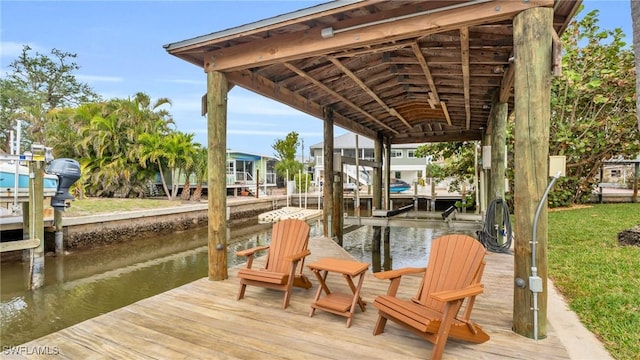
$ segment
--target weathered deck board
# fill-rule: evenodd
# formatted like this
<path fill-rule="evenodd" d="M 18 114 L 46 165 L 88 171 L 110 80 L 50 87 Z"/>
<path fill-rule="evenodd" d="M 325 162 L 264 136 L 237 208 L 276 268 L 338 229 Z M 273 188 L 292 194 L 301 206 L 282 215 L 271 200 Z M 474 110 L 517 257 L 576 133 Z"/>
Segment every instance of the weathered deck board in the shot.
<path fill-rule="evenodd" d="M 365 313 L 357 310 L 351 328 L 346 328 L 344 318 L 319 310 L 312 318 L 308 315 L 317 284 L 313 276 L 314 288 L 307 290 L 295 288 L 288 309 L 281 309 L 282 292 L 248 286 L 244 300 L 235 301 L 239 286 L 236 267 L 229 271 L 230 278 L 224 281 L 212 282 L 204 278 L 24 344 L 28 348 L 47 346 L 58 348 L 62 356 L 69 358 L 117 358 L 140 359 L 193 358 L 237 359 L 343 359 L 347 358 L 390 359 L 423 359 L 428 357 L 432 345 L 420 339 L 390 322 L 383 334 L 374 337 L 371 332 L 378 315 L 371 303 L 375 295 L 386 293 L 388 282 L 377 280 L 368 272 L 361 294 L 367 305 Z M 567 351 L 555 335 L 553 326 L 549 323 L 546 339 L 536 341 L 514 334 L 511 329 L 513 259 L 511 255 L 489 254 L 484 277 L 485 293 L 477 298 L 472 318 L 490 334 L 491 340 L 483 344 L 475 345 L 449 339 L 443 358 L 469 359 L 498 358 L 537 359 L 569 359 Z M 313 238 L 310 242 L 311 255 L 307 259 L 308 263 L 322 257 L 350 258 L 349 254 L 329 239 Z M 417 276 L 406 276 L 398 293 L 405 297 L 413 296 L 421 278 Z M 330 273 L 327 283 L 332 290 L 348 289 L 343 277 Z M 257 259 L 254 265 L 259 266 L 264 259 Z"/>

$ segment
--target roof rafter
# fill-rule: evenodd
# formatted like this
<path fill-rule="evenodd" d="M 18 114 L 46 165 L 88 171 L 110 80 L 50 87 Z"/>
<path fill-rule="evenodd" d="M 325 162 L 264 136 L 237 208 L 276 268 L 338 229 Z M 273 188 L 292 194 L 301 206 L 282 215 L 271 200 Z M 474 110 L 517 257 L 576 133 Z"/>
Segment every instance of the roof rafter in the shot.
<path fill-rule="evenodd" d="M 470 128 L 471 113 L 470 104 L 470 85 L 469 50 L 469 31 L 468 27 L 464 27 L 459 30 L 460 35 L 461 53 L 462 68 L 463 78 L 464 100 L 465 105 L 466 125 L 466 129 L 469 130 Z"/>
<path fill-rule="evenodd" d="M 430 95 L 430 99 L 429 103 L 432 109 L 435 109 L 435 104 L 440 102 L 440 100 L 434 80 L 425 57 L 421 50 L 421 49 L 417 42 L 412 42 L 411 46 L 416 57 L 422 69 L 430 89 L 431 90 Z"/>
<path fill-rule="evenodd" d="M 251 90 L 264 96 L 280 102 L 285 103 L 303 112 L 320 119 L 324 119 L 323 106 L 300 95 L 286 88 L 278 86 L 273 82 L 248 70 L 225 74 L 228 81 L 237 85 Z M 334 111 L 334 123 L 346 129 L 363 135 L 372 138 L 377 136 L 375 131 L 359 124 L 355 123 L 344 116 Z"/>
<path fill-rule="evenodd" d="M 388 126 L 343 96 L 336 92 L 332 90 L 321 82 L 317 80 L 302 70 L 293 65 L 289 63 L 284 63 L 285 66 L 292 71 L 311 82 L 315 85 L 331 95 L 335 97 L 373 121 L 377 124 L 386 129 L 395 133 L 399 132 Z"/>
<path fill-rule="evenodd" d="M 329 58 L 330 61 L 350 78 L 363 90 L 368 94 L 382 107 L 387 111 L 390 115 L 395 117 L 402 121 L 408 128 L 412 128 L 411 124 L 394 109 L 389 107 L 380 97 L 361 80 L 350 70 L 345 66 L 337 59 L 333 58 Z"/>

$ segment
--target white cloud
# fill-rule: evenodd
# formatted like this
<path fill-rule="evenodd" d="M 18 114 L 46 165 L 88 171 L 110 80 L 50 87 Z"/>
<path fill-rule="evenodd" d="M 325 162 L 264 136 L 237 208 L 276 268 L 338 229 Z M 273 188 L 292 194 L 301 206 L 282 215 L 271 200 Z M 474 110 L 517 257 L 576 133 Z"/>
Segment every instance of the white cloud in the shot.
<path fill-rule="evenodd" d="M 183 111 L 194 113 L 200 113 L 201 105 L 201 96 L 184 97 L 178 98 L 171 98 L 172 105 L 170 110 L 172 114 L 179 112 L 185 112 Z"/>
<path fill-rule="evenodd" d="M 264 115 L 269 116 L 273 115 L 282 116 L 299 116 L 304 113 L 261 96 L 257 95 L 253 96 L 237 96 L 229 95 L 228 111 L 231 113 L 253 115 Z"/>
<path fill-rule="evenodd" d="M 34 44 L 26 44 L 9 41 L 0 41 L 0 55 L 3 57 L 7 57 L 16 58 L 21 55 L 24 45 L 28 45 L 32 50 L 30 51 L 40 52 L 44 52 L 41 46 Z"/>
<path fill-rule="evenodd" d="M 202 80 L 198 80 L 180 79 L 167 79 L 165 80 L 160 80 L 160 82 L 173 83 L 183 84 L 194 85 L 206 85 L 206 81 Z"/>
<path fill-rule="evenodd" d="M 260 121 L 256 121 L 234 120 L 229 120 L 229 124 L 236 126 L 241 126 L 262 127 L 276 127 L 281 126 L 281 125 L 274 122 L 268 123 L 269 122 Z"/>
<path fill-rule="evenodd" d="M 244 135 L 268 136 L 285 136 L 291 132 L 290 130 L 273 131 L 257 130 L 249 130 L 229 129 L 227 133 L 229 134 Z M 322 136 L 322 133 L 316 132 L 298 132 L 299 136 L 303 137 Z"/>
<path fill-rule="evenodd" d="M 88 75 L 76 75 L 76 77 L 79 81 L 91 83 L 102 82 L 108 82 L 112 83 L 119 82 L 123 82 L 123 78 L 122 77 L 110 76 Z"/>

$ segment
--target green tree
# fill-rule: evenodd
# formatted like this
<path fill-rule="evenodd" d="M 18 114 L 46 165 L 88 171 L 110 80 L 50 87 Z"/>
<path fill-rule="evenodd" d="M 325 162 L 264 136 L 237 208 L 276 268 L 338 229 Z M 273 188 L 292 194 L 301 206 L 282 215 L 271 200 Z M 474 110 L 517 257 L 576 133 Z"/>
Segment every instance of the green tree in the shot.
<path fill-rule="evenodd" d="M 552 112 L 550 132 L 550 155 L 563 155 L 567 157 L 567 176 L 559 181 L 549 196 L 551 206 L 566 205 L 587 201 L 598 182 L 599 172 L 603 162 L 610 159 L 620 157 L 626 158 L 633 157 L 640 153 L 640 134 L 636 128 L 637 116 L 636 110 L 635 63 L 633 50 L 628 48 L 623 40 L 625 36 L 621 29 L 607 30 L 598 27 L 598 11 L 594 10 L 584 16 L 581 20 L 572 22 L 563 35 L 563 75 L 552 80 Z"/>
<path fill-rule="evenodd" d="M 549 204 L 553 207 L 585 202 L 590 197 L 598 182 L 599 171 L 604 161 L 617 157 L 631 158 L 640 153 L 640 134 L 636 128 L 637 117 L 636 108 L 636 79 L 634 53 L 623 40 L 625 36 L 621 29 L 603 30 L 598 25 L 598 11 L 594 10 L 578 20 L 571 23 L 563 34 L 563 74 L 553 79 L 551 93 L 550 155 L 565 155 L 567 160 L 567 177 L 560 178 L 549 195 Z M 473 173 L 473 159 L 472 148 L 467 149 L 466 156 L 460 151 L 462 143 L 446 143 L 423 149 L 424 153 L 441 155 L 448 159 L 453 155 L 455 166 L 445 165 L 445 173 L 466 177 Z M 509 119 L 507 132 L 508 152 L 513 152 L 513 121 L 517 121 L 517 114 Z M 507 175 L 512 180 L 513 172 L 507 169 Z M 511 160 L 510 169 L 514 166 Z"/>
<path fill-rule="evenodd" d="M 10 132 L 15 129 L 16 121 L 24 118 L 21 108 L 22 103 L 21 99 L 23 99 L 27 96 L 22 89 L 18 88 L 16 84 L 4 78 L 0 78 L 0 150 L 9 153 L 10 151 L 10 146 L 9 142 L 10 138 Z"/>
<path fill-rule="evenodd" d="M 290 132 L 285 139 L 277 139 L 271 147 L 276 151 L 275 157 L 280 161 L 275 165 L 275 169 L 278 175 L 286 178 L 286 180 L 291 180 L 298 172 L 303 170 L 303 164 L 296 160 L 295 159 L 296 151 L 299 145 L 299 136 L 297 132 Z M 286 177 L 288 172 L 288 178 Z"/>
<path fill-rule="evenodd" d="M 27 128 L 24 133 L 25 145 L 34 142 L 45 143 L 45 118 L 48 112 L 56 108 L 77 106 L 86 102 L 99 100 L 99 96 L 86 84 L 78 81 L 73 73 L 81 67 L 73 61 L 78 55 L 61 51 L 57 49 L 52 49 L 50 57 L 36 52 L 32 55 L 30 47 L 25 45 L 20 56 L 9 64 L 10 71 L 2 83 L 2 105 L 10 105 L 0 113 L 2 117 L 1 122 L 4 129 L 11 128 L 4 126 L 17 118 L 25 119 Z M 2 135 L 6 144 L 6 135 L 3 131 Z"/>
<path fill-rule="evenodd" d="M 202 191 L 203 186 L 207 179 L 208 175 L 208 148 L 198 147 L 193 157 L 194 161 L 194 172 L 197 184 L 195 189 L 190 199 L 194 201 L 198 201 L 201 199 Z"/>
<path fill-rule="evenodd" d="M 168 188 L 166 180 L 165 173 L 163 166 L 163 162 L 165 159 L 165 151 L 163 144 L 164 139 L 156 134 L 144 133 L 140 135 L 138 143 L 140 147 L 139 152 L 139 163 L 142 167 L 147 168 L 157 169 L 164 192 L 170 201 L 172 200 L 171 193 Z"/>
<path fill-rule="evenodd" d="M 143 93 L 138 93 L 133 98 L 123 99 L 114 99 L 99 103 L 87 103 L 74 108 L 55 109 L 49 112 L 46 135 L 47 139 L 53 143 L 55 157 L 71 157 L 79 160 L 83 170 L 79 183 L 86 194 L 92 196 L 101 196 L 140 197 L 145 196 L 149 183 L 155 181 L 156 172 L 163 170 L 161 165 L 165 166 L 167 158 L 173 156 L 167 151 L 172 151 L 164 141 L 176 131 L 169 128 L 173 121 L 168 111 L 162 106 L 169 103 L 165 98 L 152 103 L 149 96 Z M 170 194 L 165 184 L 165 194 Z"/>
<path fill-rule="evenodd" d="M 422 157 L 431 156 L 435 159 L 445 159 L 444 164 L 441 168 L 435 164 L 429 164 L 426 168 L 426 173 L 437 181 L 441 181 L 448 177 L 452 179 L 450 184 L 449 191 L 455 191 L 462 192 L 464 184 L 473 181 L 474 173 L 474 159 L 476 142 L 467 142 L 437 143 L 425 144 L 417 147 L 415 153 L 415 157 Z"/>
<path fill-rule="evenodd" d="M 164 190 L 169 200 L 175 200 L 179 187 L 179 182 L 184 172 L 185 168 L 191 168 L 194 163 L 194 157 L 200 145 L 193 143 L 194 134 L 187 134 L 179 132 L 173 132 L 165 136 L 157 135 L 145 133 L 141 134 L 139 140 L 140 149 L 139 154 L 139 163 L 143 166 L 147 167 L 152 164 L 158 169 Z M 171 176 L 172 184 L 171 190 L 168 188 L 166 180 L 167 176 Z M 188 175 L 183 191 L 189 191 Z"/>
<path fill-rule="evenodd" d="M 172 199 L 176 199 L 179 189 L 180 181 L 184 176 L 185 180 L 183 188 L 184 199 L 188 199 L 190 194 L 190 182 L 189 178 L 193 170 L 194 161 L 193 157 L 199 144 L 193 144 L 194 134 L 188 134 L 177 131 L 170 134 L 167 138 L 164 144 L 167 157 L 167 163 L 172 172 L 175 176 L 172 183 Z"/>

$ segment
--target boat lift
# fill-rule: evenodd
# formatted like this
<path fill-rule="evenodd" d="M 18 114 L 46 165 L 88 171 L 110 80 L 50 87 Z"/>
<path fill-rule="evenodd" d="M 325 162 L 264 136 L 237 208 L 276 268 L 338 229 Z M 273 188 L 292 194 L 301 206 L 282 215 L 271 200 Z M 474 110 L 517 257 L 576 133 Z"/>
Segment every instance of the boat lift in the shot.
<path fill-rule="evenodd" d="M 28 168 L 28 202 L 22 202 L 24 208 L 22 212 L 23 220 L 23 231 L 28 230 L 28 239 L 5 242 L 0 242 L 0 252 L 23 250 L 23 260 L 29 262 L 28 289 L 35 289 L 44 286 L 44 181 L 46 172 L 58 178 L 56 189 L 51 199 L 54 210 L 54 222 L 56 226 L 56 253 L 62 253 L 62 212 L 66 206 L 66 200 L 74 198 L 68 193 L 69 188 L 80 176 L 80 166 L 76 160 L 63 158 L 54 160 L 51 148 L 46 147 L 41 144 L 32 144 L 30 152 L 19 154 L 20 128 L 20 121 L 17 122 L 18 134 L 17 139 L 11 138 L 11 154 L 0 154 L 0 163 L 15 162 L 14 202 L 12 211 L 16 213 L 20 212 L 18 194 L 20 179 L 20 163 L 26 163 Z"/>

